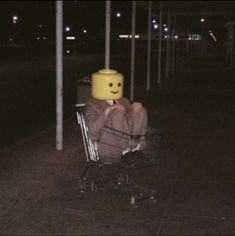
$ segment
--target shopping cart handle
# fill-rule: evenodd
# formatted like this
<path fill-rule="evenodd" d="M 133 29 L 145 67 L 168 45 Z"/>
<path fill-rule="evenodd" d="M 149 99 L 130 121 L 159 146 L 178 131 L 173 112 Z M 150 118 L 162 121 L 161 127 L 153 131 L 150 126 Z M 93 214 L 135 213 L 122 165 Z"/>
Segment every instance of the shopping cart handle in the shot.
<path fill-rule="evenodd" d="M 80 103 L 82 104 L 73 104 L 72 106 L 75 110 L 79 111 L 80 109 L 84 109 L 85 107 L 85 103 Z"/>
<path fill-rule="evenodd" d="M 82 103 L 78 104 L 74 104 L 74 106 L 80 108 L 85 107 L 85 103 Z"/>

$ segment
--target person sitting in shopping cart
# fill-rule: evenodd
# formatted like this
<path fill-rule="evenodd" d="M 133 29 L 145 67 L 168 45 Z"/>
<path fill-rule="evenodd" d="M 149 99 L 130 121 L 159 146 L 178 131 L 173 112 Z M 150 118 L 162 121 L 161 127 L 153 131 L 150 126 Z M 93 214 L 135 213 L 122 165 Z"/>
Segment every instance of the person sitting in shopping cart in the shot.
<path fill-rule="evenodd" d="M 87 100 L 85 108 L 85 121 L 88 128 L 88 134 L 92 140 L 97 141 L 99 154 L 104 161 L 110 161 L 114 163 L 120 162 L 121 158 L 131 152 L 141 152 L 146 146 L 146 142 L 145 135 L 147 131 L 148 120 L 147 116 L 147 112 L 143 105 L 139 102 L 135 102 L 131 103 L 127 98 L 123 97 L 124 78 L 122 74 L 110 69 L 103 69 L 93 74 L 91 81 L 91 97 Z"/>

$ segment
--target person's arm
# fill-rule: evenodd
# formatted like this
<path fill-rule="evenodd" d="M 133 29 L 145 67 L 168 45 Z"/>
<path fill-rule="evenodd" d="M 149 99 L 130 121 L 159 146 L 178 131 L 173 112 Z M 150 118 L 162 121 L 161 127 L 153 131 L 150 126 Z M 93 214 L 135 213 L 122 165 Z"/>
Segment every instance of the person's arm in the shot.
<path fill-rule="evenodd" d="M 108 117 L 110 113 L 114 110 L 126 111 L 125 110 L 125 109 L 123 105 L 121 104 L 115 104 L 113 105 L 112 105 L 106 108 L 104 112 L 107 117 Z"/>
<path fill-rule="evenodd" d="M 89 101 L 86 103 L 84 117 L 85 115 L 85 121 L 88 128 L 88 131 L 92 138 L 96 140 L 100 138 L 99 137 L 101 131 L 105 124 L 106 119 L 107 121 L 107 115 L 106 117 L 105 111 L 100 110 L 93 102 Z"/>
<path fill-rule="evenodd" d="M 93 139 L 98 140 L 101 132 L 101 131 L 105 125 L 105 123 L 109 116 L 112 111 L 116 109 L 117 110 L 125 110 L 122 104 L 115 104 L 111 106 L 109 106 L 104 110 L 102 110 L 91 101 L 88 101 L 85 108 L 85 120 L 88 127 L 88 131 L 92 138 Z"/>

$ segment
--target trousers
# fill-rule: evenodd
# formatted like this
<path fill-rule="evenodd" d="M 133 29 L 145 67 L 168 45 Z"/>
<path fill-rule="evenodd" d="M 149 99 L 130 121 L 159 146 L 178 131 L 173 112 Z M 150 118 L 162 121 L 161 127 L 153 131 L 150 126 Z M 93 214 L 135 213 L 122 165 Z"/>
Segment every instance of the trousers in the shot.
<path fill-rule="evenodd" d="M 109 118 L 106 122 L 104 127 L 101 132 L 100 137 L 98 144 L 98 150 L 99 154 L 104 161 L 110 161 L 114 163 L 120 162 L 123 150 L 135 148 L 139 143 L 140 149 L 144 149 L 146 145 L 145 135 L 147 131 L 147 122 L 148 124 L 147 112 L 145 108 L 142 108 L 139 112 L 135 112 L 131 110 L 125 111 L 114 110 L 109 114 Z"/>

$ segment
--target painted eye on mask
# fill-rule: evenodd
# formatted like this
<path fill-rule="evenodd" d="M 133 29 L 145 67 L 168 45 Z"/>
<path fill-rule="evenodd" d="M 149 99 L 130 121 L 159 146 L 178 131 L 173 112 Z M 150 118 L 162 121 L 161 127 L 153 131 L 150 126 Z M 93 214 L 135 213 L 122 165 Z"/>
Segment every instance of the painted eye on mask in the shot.
<path fill-rule="evenodd" d="M 113 83 L 109 83 L 109 87 L 113 87 Z"/>

